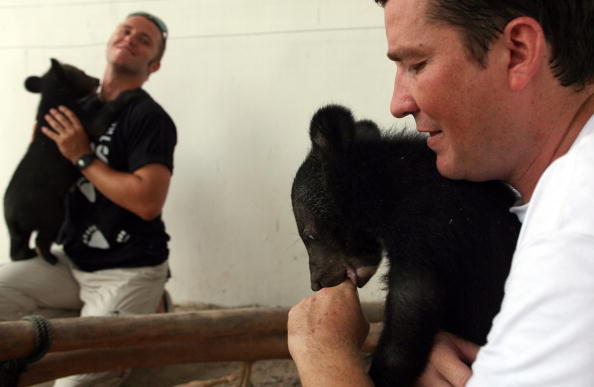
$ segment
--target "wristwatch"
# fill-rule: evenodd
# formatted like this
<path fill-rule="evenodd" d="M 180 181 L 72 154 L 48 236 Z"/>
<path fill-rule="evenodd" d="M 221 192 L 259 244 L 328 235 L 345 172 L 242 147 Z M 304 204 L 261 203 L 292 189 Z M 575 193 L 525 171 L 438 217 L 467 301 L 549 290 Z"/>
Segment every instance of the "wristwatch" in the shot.
<path fill-rule="evenodd" d="M 95 154 L 93 153 L 88 153 L 90 154 L 85 154 L 79 157 L 76 162 L 75 164 L 77 168 L 81 171 L 90 165 L 96 158 Z"/>

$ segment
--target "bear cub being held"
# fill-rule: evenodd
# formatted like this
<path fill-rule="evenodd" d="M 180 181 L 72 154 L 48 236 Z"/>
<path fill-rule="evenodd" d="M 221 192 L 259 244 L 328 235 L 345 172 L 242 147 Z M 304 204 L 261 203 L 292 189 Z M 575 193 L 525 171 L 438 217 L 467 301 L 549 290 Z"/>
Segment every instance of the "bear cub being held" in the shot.
<path fill-rule="evenodd" d="M 129 91 L 121 93 L 116 100 L 106 103 L 97 116 L 92 118 L 86 117 L 79 104 L 80 99 L 90 95 L 96 91 L 99 85 L 99 80 L 86 74 L 81 70 L 71 65 L 63 64 L 52 58 L 50 68 L 42 77 L 30 76 L 25 81 L 25 88 L 32 93 L 40 93 L 41 97 L 36 114 L 36 124 L 32 141 L 10 180 L 4 196 L 4 214 L 10 237 L 10 258 L 16 261 L 32 258 L 39 254 L 48 262 L 54 264 L 58 261 L 50 252 L 50 245 L 55 241 L 64 217 L 64 199 L 67 191 L 80 175 L 76 168 L 60 153 L 55 143 L 39 130 L 43 126 L 50 127 L 44 118 L 51 108 L 56 108 L 61 105 L 68 107 L 77 115 L 92 140 L 102 135 L 122 107 L 135 97 L 139 91 Z M 35 242 L 38 252 L 29 247 L 29 240 L 33 231 L 38 231 Z"/>
<path fill-rule="evenodd" d="M 411 386 L 424 369 L 436 334 L 440 330 L 448 331 L 479 344 L 484 344 L 494 316 L 499 310 L 520 225 L 517 218 L 508 211 L 516 199 L 514 192 L 505 184 L 498 182 L 477 183 L 448 180 L 439 175 L 435 165 L 436 155 L 427 147 L 423 136 L 404 132 L 383 135 L 372 121 L 355 121 L 350 111 L 342 106 L 332 105 L 320 109 L 313 117 L 310 128 L 312 149 L 296 174 L 292 189 L 292 202 L 299 233 L 308 251 L 312 290 L 334 286 L 349 278 L 361 288 L 377 270 L 384 252 L 389 260 L 389 270 L 385 278 L 388 292 L 385 305 L 384 328 L 377 347 L 372 356 L 370 374 L 376 386 Z"/>

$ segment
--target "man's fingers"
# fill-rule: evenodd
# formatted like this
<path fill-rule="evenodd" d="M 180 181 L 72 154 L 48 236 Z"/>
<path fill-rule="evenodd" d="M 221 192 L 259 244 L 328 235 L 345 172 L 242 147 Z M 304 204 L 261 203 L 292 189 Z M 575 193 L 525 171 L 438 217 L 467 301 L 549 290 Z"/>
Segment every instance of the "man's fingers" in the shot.
<path fill-rule="evenodd" d="M 448 351 L 443 354 L 444 358 L 444 363 L 447 362 L 447 366 L 439 368 L 438 371 L 452 386 L 460 387 L 465 385 L 470 378 L 472 374 L 471 370 L 467 364 L 457 357 L 457 353 Z"/>
<path fill-rule="evenodd" d="M 431 361 L 437 372 L 453 386 L 464 386 L 470 378 L 472 374 L 469 364 L 473 362 L 479 347 L 474 344 L 447 333 L 440 333 L 431 356 Z"/>
<path fill-rule="evenodd" d="M 59 135 L 55 132 L 44 126 L 45 127 L 41 127 L 41 131 L 47 136 L 53 140 L 56 141 L 58 140 Z"/>
<path fill-rule="evenodd" d="M 435 368 L 430 362 L 427 367 L 421 376 L 416 382 L 415 387 L 452 387 L 452 384 L 447 381 Z"/>
<path fill-rule="evenodd" d="M 64 106 L 59 106 L 58 108 L 61 113 L 66 117 L 73 126 L 77 128 L 80 127 L 80 122 L 78 118 L 71 110 Z"/>
<path fill-rule="evenodd" d="M 319 294 L 344 292 L 358 294 L 358 293 L 354 284 L 348 279 L 339 284 L 332 287 L 325 287 L 319 290 L 318 292 Z"/>
<path fill-rule="evenodd" d="M 343 282 L 336 286 L 343 287 L 345 287 L 353 289 L 356 289 L 356 287 L 354 283 L 349 279 L 348 278 L 343 281 Z"/>
<path fill-rule="evenodd" d="M 62 129 L 62 131 L 66 131 L 72 128 L 72 122 L 61 112 L 56 109 L 51 108 L 49 114 L 46 118 L 52 127 L 57 130 Z M 55 125 L 59 127 L 55 127 Z"/>
<path fill-rule="evenodd" d="M 52 114 L 50 109 L 50 113 L 46 114 L 44 117 L 47 122 L 52 129 L 59 134 L 64 132 L 64 127 L 61 122 L 58 121 Z"/>
<path fill-rule="evenodd" d="M 458 350 L 460 358 L 468 364 L 472 364 L 476 359 L 480 346 L 473 343 L 460 338 L 456 336 L 452 335 L 451 338 L 454 342 L 456 347 Z"/>

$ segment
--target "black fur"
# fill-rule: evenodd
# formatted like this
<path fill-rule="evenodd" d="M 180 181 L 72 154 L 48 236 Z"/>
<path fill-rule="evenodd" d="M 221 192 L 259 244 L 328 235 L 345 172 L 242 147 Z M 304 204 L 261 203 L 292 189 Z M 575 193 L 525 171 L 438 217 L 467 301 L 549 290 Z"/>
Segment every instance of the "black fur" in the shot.
<path fill-rule="evenodd" d="M 38 253 L 53 265 L 58 261 L 50 252 L 51 243 L 55 241 L 64 217 L 64 198 L 68 189 L 80 175 L 74 166 L 62 156 L 54 142 L 39 130 L 43 126 L 49 127 L 44 118 L 50 109 L 63 105 L 72 110 L 79 118 L 91 138 L 98 138 L 105 130 L 123 106 L 135 97 L 141 91 L 130 91 L 122 93 L 115 101 L 105 104 L 99 114 L 91 119 L 83 113 L 77 101 L 95 91 L 99 84 L 99 80 L 70 65 L 63 64 L 51 58 L 51 67 L 42 77 L 32 76 L 26 79 L 25 88 L 32 93 L 40 93 L 41 97 L 36 116 L 37 123 L 33 139 L 7 187 L 4 198 L 4 214 L 10 236 L 10 255 L 12 260 L 25 260 L 37 255 L 35 251 L 29 248 L 29 240 L 32 232 L 37 230 L 36 245 Z"/>
<path fill-rule="evenodd" d="M 507 276 L 519 229 L 519 222 L 508 210 L 515 200 L 513 191 L 500 182 L 474 183 L 448 180 L 440 176 L 435 167 L 435 156 L 420 135 L 402 133 L 382 135 L 371 121 L 355 122 L 349 110 L 339 106 L 329 106 L 319 110 L 312 119 L 310 130 L 312 149 L 298 171 L 292 187 L 292 204 L 300 235 L 308 251 L 312 290 L 333 286 L 349 277 L 362 287 L 373 274 L 385 250 L 391 266 L 386 278 L 388 290 L 383 333 L 373 356 L 370 374 L 376 386 L 410 386 L 425 367 L 435 334 L 440 330 L 452 332 L 478 344 L 484 343 L 494 315 L 498 312 L 503 295 L 503 284 Z"/>

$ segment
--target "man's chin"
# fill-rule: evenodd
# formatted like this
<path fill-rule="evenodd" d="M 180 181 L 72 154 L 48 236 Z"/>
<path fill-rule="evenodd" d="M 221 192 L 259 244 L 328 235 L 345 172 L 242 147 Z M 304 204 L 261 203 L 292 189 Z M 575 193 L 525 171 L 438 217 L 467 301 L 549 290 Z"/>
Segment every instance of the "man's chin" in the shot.
<path fill-rule="evenodd" d="M 438 171 L 443 177 L 454 180 L 461 180 L 465 179 L 464 172 L 461 168 L 456 168 L 455 164 L 452 160 L 448 160 L 444 155 L 437 154 L 436 166 Z"/>
<path fill-rule="evenodd" d="M 111 62 L 113 68 L 117 73 L 124 74 L 130 74 L 130 75 L 139 73 L 138 69 L 134 67 L 127 61 L 116 60 Z"/>
<path fill-rule="evenodd" d="M 475 182 L 479 182 L 497 179 L 496 177 L 488 175 L 486 172 L 477 168 L 468 168 L 459 162 L 457 163 L 452 160 L 442 159 L 441 160 L 438 154 L 436 165 L 438 172 L 445 178 L 453 180 L 463 180 Z"/>

